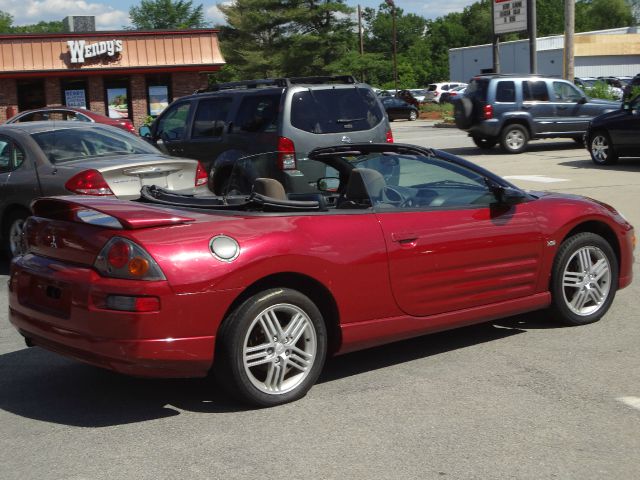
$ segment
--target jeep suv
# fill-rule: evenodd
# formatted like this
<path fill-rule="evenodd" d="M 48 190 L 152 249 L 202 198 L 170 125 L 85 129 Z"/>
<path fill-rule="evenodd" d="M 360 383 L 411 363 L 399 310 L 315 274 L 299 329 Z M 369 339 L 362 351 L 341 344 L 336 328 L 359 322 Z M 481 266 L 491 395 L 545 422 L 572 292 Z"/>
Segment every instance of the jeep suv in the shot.
<path fill-rule="evenodd" d="M 454 116 L 458 127 L 468 132 L 476 145 L 482 148 L 491 148 L 498 142 L 506 153 L 520 153 L 525 150 L 530 139 L 566 137 L 581 143 L 591 118 L 603 113 L 620 109 L 620 103 L 589 98 L 578 88 L 570 82 L 557 78 L 547 78 L 535 75 L 502 75 L 493 74 L 476 76 L 470 82 L 463 97 L 455 101 Z"/>
<path fill-rule="evenodd" d="M 168 154 L 200 160 L 209 172 L 209 187 L 215 194 L 222 194 L 227 187 L 234 162 L 239 158 L 258 153 L 278 151 L 278 169 L 296 174 L 296 152 L 308 152 L 315 148 L 343 143 L 393 142 L 392 133 L 382 105 L 370 86 L 357 82 L 350 76 L 330 77 L 313 77 L 254 80 L 213 85 L 206 90 L 174 101 L 151 125 L 140 129 L 140 135 Z"/>

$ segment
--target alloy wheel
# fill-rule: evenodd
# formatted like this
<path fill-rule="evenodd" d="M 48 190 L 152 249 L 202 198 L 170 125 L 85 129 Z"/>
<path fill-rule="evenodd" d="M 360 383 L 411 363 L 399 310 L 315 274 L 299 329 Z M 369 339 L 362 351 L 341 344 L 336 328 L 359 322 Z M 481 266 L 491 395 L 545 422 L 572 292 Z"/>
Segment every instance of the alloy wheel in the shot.
<path fill-rule="evenodd" d="M 9 249 L 12 256 L 13 257 L 20 255 L 24 252 L 24 247 L 23 230 L 25 219 L 19 218 L 14 220 L 9 229 Z"/>
<path fill-rule="evenodd" d="M 585 246 L 575 251 L 565 266 L 562 277 L 563 294 L 567 307 L 575 314 L 581 316 L 591 315 L 599 310 L 603 305 L 608 297 L 611 286 L 611 266 L 607 257 L 600 248 L 593 246 Z"/>
<path fill-rule="evenodd" d="M 602 134 L 597 134 L 593 139 L 591 145 L 591 150 L 593 158 L 596 162 L 605 164 L 609 159 L 609 143 L 607 138 Z"/>
<path fill-rule="evenodd" d="M 314 326 L 308 314 L 296 305 L 283 303 L 271 306 L 255 317 L 248 330 L 244 341 L 242 357 L 245 371 L 251 383 L 260 391 L 269 394 L 283 394 L 293 390 L 301 384 L 309 374 L 317 355 L 317 338 Z"/>
<path fill-rule="evenodd" d="M 508 132 L 505 137 L 505 142 L 510 150 L 518 150 L 522 148 L 526 141 L 523 132 L 515 129 Z"/>

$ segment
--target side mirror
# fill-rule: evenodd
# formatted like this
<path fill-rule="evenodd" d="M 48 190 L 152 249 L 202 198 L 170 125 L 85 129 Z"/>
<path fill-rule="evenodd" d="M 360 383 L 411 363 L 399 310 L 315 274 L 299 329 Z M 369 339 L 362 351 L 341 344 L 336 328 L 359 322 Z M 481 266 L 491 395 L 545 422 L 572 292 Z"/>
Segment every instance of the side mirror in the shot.
<path fill-rule="evenodd" d="M 333 177 L 323 177 L 318 179 L 316 183 L 318 190 L 325 192 L 330 192 L 334 193 L 337 192 L 340 184 L 340 179 Z"/>
<path fill-rule="evenodd" d="M 510 206 L 520 203 L 526 199 L 527 195 L 522 191 L 518 189 L 501 185 L 489 178 L 485 178 L 485 182 L 489 189 L 494 195 L 498 204 Z"/>
<path fill-rule="evenodd" d="M 151 131 L 150 127 L 145 125 L 146 126 L 141 126 L 139 129 L 139 134 L 141 137 L 150 138 L 151 138 Z"/>
<path fill-rule="evenodd" d="M 584 96 L 582 96 L 578 101 L 577 103 L 579 104 L 583 104 L 587 103 L 587 98 Z"/>

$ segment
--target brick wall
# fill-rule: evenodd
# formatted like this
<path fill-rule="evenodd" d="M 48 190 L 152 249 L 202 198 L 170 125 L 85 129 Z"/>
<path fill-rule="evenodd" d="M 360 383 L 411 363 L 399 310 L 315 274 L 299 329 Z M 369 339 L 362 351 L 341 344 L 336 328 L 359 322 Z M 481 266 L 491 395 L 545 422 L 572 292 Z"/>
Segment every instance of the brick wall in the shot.
<path fill-rule="evenodd" d="M 18 112 L 18 105 L 16 79 L 0 79 L 0 123 L 4 122 L 10 117 L 14 115 Z M 6 115 L 8 110 L 10 115 Z"/>
<path fill-rule="evenodd" d="M 47 77 L 44 82 L 45 94 L 46 106 L 62 106 L 61 90 L 60 79 L 57 77 Z"/>
<path fill-rule="evenodd" d="M 103 78 L 99 76 L 89 76 L 88 82 L 89 110 L 105 115 L 107 114 L 105 108 L 105 96 Z"/>
<path fill-rule="evenodd" d="M 193 94 L 198 89 L 207 87 L 208 81 L 208 77 L 206 74 L 202 74 L 195 72 L 181 72 L 172 74 L 172 89 L 173 99 L 176 99 L 180 97 Z"/>
<path fill-rule="evenodd" d="M 132 111 L 132 120 L 136 128 L 138 128 L 144 124 L 144 121 L 148 114 L 146 84 L 145 75 L 130 75 L 130 91 L 129 93 L 131 101 Z"/>

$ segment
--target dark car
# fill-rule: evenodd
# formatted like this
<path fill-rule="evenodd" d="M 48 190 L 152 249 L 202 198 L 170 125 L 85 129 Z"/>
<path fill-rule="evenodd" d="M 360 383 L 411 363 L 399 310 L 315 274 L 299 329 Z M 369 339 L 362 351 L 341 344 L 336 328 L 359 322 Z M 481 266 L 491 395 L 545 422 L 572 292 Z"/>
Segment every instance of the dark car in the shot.
<path fill-rule="evenodd" d="M 586 135 L 586 146 L 590 153 L 593 162 L 599 165 L 611 165 L 616 163 L 620 157 L 640 157 L 640 96 L 636 96 L 631 102 L 625 103 L 621 109 L 600 115 L 591 120 Z"/>
<path fill-rule="evenodd" d="M 209 173 L 209 189 L 220 195 L 226 187 L 233 164 L 237 159 L 248 155 L 276 150 L 282 152 L 278 164 L 283 171 L 296 172 L 297 155 L 304 155 L 316 147 L 344 143 L 393 141 L 391 130 L 380 101 L 369 85 L 358 82 L 350 76 L 265 79 L 216 84 L 203 92 L 180 98 L 167 107 L 149 128 L 143 126 L 139 133 L 166 153 L 202 161 Z"/>
<path fill-rule="evenodd" d="M 467 86 L 460 86 L 450 89 L 449 91 L 445 91 L 441 93 L 439 103 L 442 104 L 449 103 L 453 103 L 454 99 L 461 97 L 465 93 Z"/>
<path fill-rule="evenodd" d="M 571 325 L 585 325 L 599 320 L 609 310 L 617 291 L 631 284 L 633 273 L 634 228 L 609 205 L 572 194 L 526 192 L 482 168 L 446 152 L 408 145 L 366 143 L 317 149 L 300 160 L 298 190 L 291 190 L 272 177 L 256 177 L 251 194 L 200 199 L 144 186 L 145 203 L 73 196 L 38 199 L 24 229 L 27 253 L 13 261 L 8 284 L 9 319 L 27 343 L 128 375 L 155 377 L 203 377 L 212 372 L 220 385 L 251 405 L 272 406 L 302 398 L 317 380 L 327 357 L 412 337 L 545 308 L 545 317 Z M 37 369 L 37 356 L 19 367 Z M 271 163 L 265 154 L 255 157 L 257 171 L 262 160 Z M 54 374 L 74 375 L 69 369 L 58 369 Z"/>
<path fill-rule="evenodd" d="M 562 79 L 545 77 L 534 75 L 505 75 L 489 74 L 474 77 L 467 88 L 464 97 L 454 101 L 454 115 L 457 126 L 468 132 L 476 145 L 482 148 L 491 148 L 499 142 L 502 149 L 508 153 L 520 153 L 525 150 L 530 139 L 547 138 L 571 138 L 580 143 L 591 119 L 599 114 L 619 109 L 621 103 L 589 98 L 571 82 Z"/>
<path fill-rule="evenodd" d="M 400 119 L 404 119 L 412 121 L 416 120 L 419 116 L 419 112 L 418 108 L 398 98 L 386 97 L 381 100 L 384 108 L 390 121 Z"/>
<path fill-rule="evenodd" d="M 37 121 L 74 121 L 105 124 L 120 128 L 129 132 L 137 135 L 134 125 L 129 119 L 119 118 L 111 118 L 89 110 L 71 107 L 45 107 L 42 108 L 24 111 L 17 114 L 5 122 L 9 124 Z"/>

